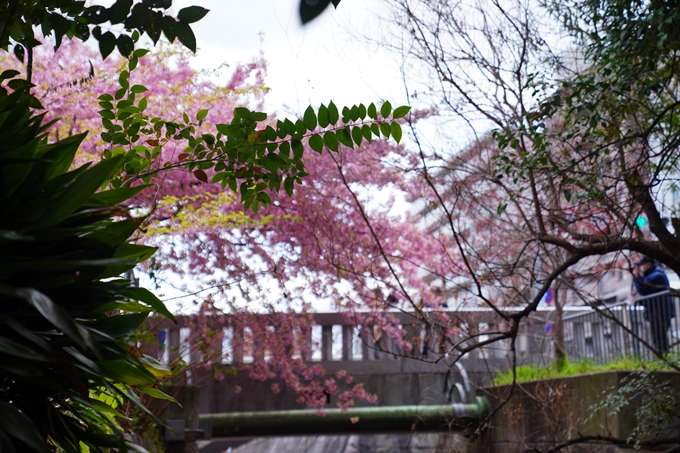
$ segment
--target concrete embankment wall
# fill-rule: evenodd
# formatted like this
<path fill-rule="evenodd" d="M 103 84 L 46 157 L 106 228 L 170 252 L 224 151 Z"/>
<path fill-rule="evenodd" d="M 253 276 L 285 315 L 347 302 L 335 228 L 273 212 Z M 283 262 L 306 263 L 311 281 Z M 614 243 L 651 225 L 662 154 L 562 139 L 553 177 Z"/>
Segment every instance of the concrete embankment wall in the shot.
<path fill-rule="evenodd" d="M 481 437 L 476 452 L 483 453 L 522 453 L 536 449 L 546 451 L 558 444 L 582 436 L 603 436 L 627 440 L 637 423 L 635 413 L 640 404 L 640 398 L 631 400 L 629 405 L 618 413 L 601 410 L 594 413 L 593 407 L 609 395 L 616 393 L 631 378 L 632 372 L 613 371 L 519 384 L 513 389 L 509 386 L 486 388 L 482 391 L 489 397 L 492 408 L 498 409 L 491 418 L 488 428 Z M 597 445 L 576 445 L 564 450 L 574 453 L 589 452 L 607 453 L 621 451 L 615 447 L 604 443 Z M 680 395 L 680 373 L 662 372 L 656 375 L 656 383 L 667 382 L 669 391 Z M 676 420 L 664 427 L 664 437 L 672 438 L 680 435 L 680 421 Z"/>

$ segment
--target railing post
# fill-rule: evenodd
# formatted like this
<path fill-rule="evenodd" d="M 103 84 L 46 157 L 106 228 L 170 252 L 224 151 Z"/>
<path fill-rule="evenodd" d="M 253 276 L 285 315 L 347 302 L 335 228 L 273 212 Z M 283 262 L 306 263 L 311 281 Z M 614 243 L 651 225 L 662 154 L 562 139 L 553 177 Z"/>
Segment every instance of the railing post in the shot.
<path fill-rule="evenodd" d="M 610 351 L 612 357 L 616 357 L 621 356 L 622 346 L 622 339 L 621 334 L 623 330 L 620 325 L 623 321 L 621 315 L 622 311 L 623 313 L 622 307 L 614 307 L 610 312 L 615 320 L 610 323 L 610 328 L 611 346 Z"/>
<path fill-rule="evenodd" d="M 366 326 L 362 330 L 361 334 L 362 344 L 362 352 L 363 360 L 375 360 L 375 352 L 374 348 L 375 346 L 373 338 L 372 327 Z"/>
<path fill-rule="evenodd" d="M 308 362 L 312 360 L 313 350 L 312 337 L 312 333 L 311 328 L 308 330 L 304 330 L 302 329 L 297 333 L 300 337 L 300 356 L 302 360 Z"/>
<path fill-rule="evenodd" d="M 395 358 L 394 351 L 394 342 L 393 338 L 387 335 L 383 331 L 383 334 L 381 338 L 382 342 L 382 347 L 381 360 L 387 360 Z"/>
<path fill-rule="evenodd" d="M 233 340 L 232 345 L 232 351 L 233 356 L 232 363 L 237 364 L 243 363 L 244 349 L 244 330 L 242 326 L 234 326 Z"/>
<path fill-rule="evenodd" d="M 631 312 L 631 329 L 633 333 L 632 341 L 633 349 L 633 354 L 635 357 L 644 358 L 644 352 L 641 347 L 640 339 L 645 339 L 644 332 L 644 324 L 640 323 L 641 311 L 638 306 L 633 306 Z"/>
<path fill-rule="evenodd" d="M 322 361 L 332 361 L 332 326 L 328 326 L 324 325 L 322 328 L 322 343 L 321 347 L 322 357 Z"/>
<path fill-rule="evenodd" d="M 622 347 L 622 353 L 626 355 L 630 355 L 633 353 L 632 344 L 632 339 L 630 335 L 627 331 L 620 327 L 621 331 Z M 632 329 L 631 314 L 631 306 L 622 307 L 622 324 L 628 329 Z"/>
<path fill-rule="evenodd" d="M 586 349 L 585 334 L 585 330 L 583 321 L 579 322 L 573 322 L 574 331 L 573 338 L 574 336 L 574 341 L 576 356 L 575 358 L 580 359 L 584 358 Z"/>
<path fill-rule="evenodd" d="M 170 328 L 167 332 L 167 342 L 169 362 L 171 363 L 178 359 L 180 353 L 179 349 L 180 343 L 180 332 L 179 328 Z"/>
<path fill-rule="evenodd" d="M 604 342 L 603 327 L 603 323 L 594 321 L 592 323 L 592 331 L 593 353 L 594 358 L 597 363 L 604 363 L 608 359 L 606 351 L 606 346 Z"/>
<path fill-rule="evenodd" d="M 265 358 L 265 350 L 266 346 L 264 344 L 262 340 L 262 335 L 257 335 L 253 331 L 252 342 L 252 350 L 253 362 L 260 362 L 258 363 L 264 362 Z"/>
<path fill-rule="evenodd" d="M 342 327 L 342 360 L 349 361 L 353 359 L 352 355 L 353 337 L 353 330 L 352 326 L 344 325 Z"/>
<path fill-rule="evenodd" d="M 223 336 L 218 336 L 218 337 L 211 346 L 209 350 L 210 357 L 208 357 L 209 363 L 221 363 L 223 355 Z"/>
<path fill-rule="evenodd" d="M 416 324 L 412 322 L 411 324 L 404 325 L 404 339 L 405 343 L 411 345 L 410 352 L 406 347 L 403 354 L 412 357 L 418 357 L 418 344 Z"/>
<path fill-rule="evenodd" d="M 434 329 L 431 329 L 429 341 L 428 350 L 434 353 L 434 354 L 438 354 L 440 353 L 439 342 L 440 336 L 438 332 Z"/>

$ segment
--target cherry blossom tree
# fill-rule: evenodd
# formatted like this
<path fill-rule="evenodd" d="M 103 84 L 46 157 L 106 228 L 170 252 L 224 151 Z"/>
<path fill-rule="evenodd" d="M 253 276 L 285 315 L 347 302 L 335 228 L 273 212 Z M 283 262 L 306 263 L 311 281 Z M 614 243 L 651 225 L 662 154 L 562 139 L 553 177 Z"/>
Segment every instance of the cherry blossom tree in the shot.
<path fill-rule="evenodd" d="M 258 362 L 249 367 L 252 377 L 266 380 L 278 375 L 301 395 L 301 401 L 313 407 L 323 407 L 327 395 L 338 392 L 333 378 L 321 382 L 322 371 L 303 362 L 309 354 L 309 317 L 291 315 L 309 310 L 311 300 L 331 300 L 333 305 L 353 313 L 353 319 L 382 315 L 390 296 L 412 301 L 427 287 L 422 278 L 423 263 L 436 260 L 442 245 L 414 223 L 410 214 L 399 211 L 396 195 L 412 190 L 408 175 L 401 167 L 409 157 L 405 149 L 378 138 L 378 132 L 399 139 L 400 127 L 376 124 L 350 129 L 350 143 L 363 144 L 358 151 L 348 146 L 347 138 L 338 132 L 338 144 L 324 138 L 324 145 L 333 152 L 322 152 L 312 138 L 303 147 L 290 150 L 305 157 L 305 181 L 291 195 L 270 191 L 269 208 L 250 212 L 210 169 L 189 171 L 177 165 L 148 180 L 152 185 L 134 199 L 134 208 L 145 215 L 144 233 L 137 240 L 159 248 L 148 268 L 149 272 L 172 271 L 201 284 L 196 300 L 200 302 L 194 332 L 197 346 L 207 354 L 215 343 L 222 341 L 223 329 L 210 324 L 208 313 L 228 313 L 233 321 L 252 330 L 255 342 L 271 345 L 271 360 Z M 262 56 L 249 63 L 237 66 L 225 86 L 218 86 L 205 74 L 197 74 L 189 65 L 190 55 L 176 47 L 162 46 L 156 51 L 139 57 L 139 64 L 125 81 L 131 87 L 145 85 L 145 112 L 166 118 L 199 117 L 196 135 L 234 120 L 234 112 L 245 107 L 262 108 L 266 65 Z M 49 49 L 34 62 L 35 94 L 49 110 L 49 119 L 62 117 L 49 132 L 56 138 L 82 131 L 91 131 L 81 148 L 81 161 L 96 160 L 118 152 L 110 140 L 113 120 L 101 111 L 103 101 L 95 96 L 120 90 L 120 74 L 130 63 L 113 57 L 99 64 L 93 52 L 77 41 L 65 42 L 53 57 Z M 129 146 L 145 143 L 155 150 L 150 160 L 179 163 L 189 159 L 184 141 L 153 136 L 140 137 Z M 374 106 L 359 106 L 342 112 L 346 124 L 360 117 L 378 115 Z M 359 384 L 338 396 L 341 407 L 350 406 L 352 398 L 370 398 Z M 383 322 L 385 330 L 399 337 L 400 327 L 387 317 Z M 390 115 L 389 102 L 380 108 L 380 116 Z M 369 308 L 367 315 L 356 315 L 357 308 Z M 393 116 L 403 116 L 406 111 L 397 109 Z M 270 313 L 265 319 L 251 313 Z M 374 194 L 383 192 L 379 201 L 374 200 Z M 319 111 L 332 109 L 332 103 Z"/>
<path fill-rule="evenodd" d="M 227 313 L 252 332 L 253 342 L 276 345 L 270 361 L 259 361 L 249 367 L 253 377 L 263 379 L 280 376 L 313 407 L 322 407 L 327 393 L 335 393 L 335 383 L 318 383 L 321 372 L 304 364 L 303 358 L 309 355 L 309 318 L 277 315 L 307 310 L 311 300 L 330 300 L 360 325 L 377 324 L 408 354 L 413 345 L 388 309 L 405 309 L 440 333 L 442 350 L 455 358 L 479 346 L 475 339 L 481 333 L 425 308 L 438 308 L 453 299 L 495 308 L 522 303 L 541 279 L 536 263 L 542 252 L 523 231 L 522 223 L 533 216 L 519 186 L 499 184 L 494 168 L 498 151 L 489 137 L 459 157 L 431 168 L 432 156 L 380 140 L 366 141 L 359 152 L 343 146 L 335 153 L 316 153 L 308 147 L 304 149 L 306 181 L 290 196 L 273 193 L 269 209 L 246 213 L 236 197 L 218 183 L 209 184 L 212 174 L 198 180 L 196 174 L 179 168 L 164 172 L 135 201 L 137 208 L 148 213 L 146 232 L 139 240 L 160 247 L 149 270 L 173 271 L 199 281 L 199 312 L 194 329 L 198 346 L 208 355 L 222 339 L 222 326 L 211 325 L 208 314 Z M 147 109 L 175 117 L 209 111 L 199 126 L 205 130 L 232 119 L 236 107 L 263 103 L 263 58 L 236 69 L 227 87 L 218 87 L 189 68 L 189 55 L 163 46 L 159 52 L 140 57 L 140 64 L 130 76 L 130 85 L 142 80 L 149 87 Z M 112 59 L 91 69 L 87 50 L 76 42 L 65 44 L 59 52 L 73 52 L 81 58 L 75 73 L 66 73 L 61 80 L 40 81 L 41 99 L 67 123 L 52 130 L 55 135 L 84 130 L 102 131 L 99 102 L 88 93 L 116 92 L 123 62 Z M 103 138 L 105 132 L 87 138 L 83 160 L 114 150 Z M 503 320 L 487 343 L 514 336 L 519 325 L 499 311 Z M 171 162 L 184 155 L 182 142 L 170 140 L 163 144 L 160 159 Z M 366 396 L 358 386 L 338 399 L 343 405 L 354 396 Z M 407 213 L 396 198 L 400 193 L 412 204 Z M 499 209 L 508 197 L 518 197 L 514 207 Z M 56 74 L 52 69 L 36 70 L 36 82 L 41 74 Z M 428 111 L 414 114 L 412 120 L 432 115 Z M 59 65 L 60 57 L 44 60 L 50 65 Z M 252 316 L 252 312 L 269 313 L 269 317 Z M 441 283 L 436 289 L 429 284 L 434 278 Z M 162 97 L 164 102 L 156 104 L 153 97 Z M 382 192 L 380 203 L 372 199 Z"/>
<path fill-rule="evenodd" d="M 558 314 L 569 290 L 570 296 L 597 307 L 601 304 L 587 288 L 611 270 L 629 272 L 640 253 L 648 255 L 679 273 L 678 242 L 680 227 L 676 199 L 678 169 L 677 84 L 677 14 L 665 4 L 618 1 L 522 2 L 443 2 L 424 0 L 389 0 L 383 31 L 393 31 L 395 39 L 381 42 L 398 53 L 412 102 L 434 106 L 438 111 L 440 141 L 430 148 L 423 130 L 414 125 L 412 130 L 421 158 L 419 169 L 427 183 L 423 196 L 429 199 L 432 222 L 443 235 L 456 238 L 456 248 L 469 273 L 460 288 L 495 311 L 504 322 L 490 335 L 489 342 L 515 338 L 518 325 L 537 308 L 547 288 L 553 288 Z M 557 359 L 565 357 L 558 324 L 555 331 Z M 654 351 L 669 366 L 678 369 L 677 360 Z M 568 439 L 553 452 L 586 439 Z M 519 311 L 506 312 L 503 305 L 518 305 Z M 600 312 L 612 322 L 618 321 L 605 310 Z M 649 385 L 642 392 L 655 393 Z"/>

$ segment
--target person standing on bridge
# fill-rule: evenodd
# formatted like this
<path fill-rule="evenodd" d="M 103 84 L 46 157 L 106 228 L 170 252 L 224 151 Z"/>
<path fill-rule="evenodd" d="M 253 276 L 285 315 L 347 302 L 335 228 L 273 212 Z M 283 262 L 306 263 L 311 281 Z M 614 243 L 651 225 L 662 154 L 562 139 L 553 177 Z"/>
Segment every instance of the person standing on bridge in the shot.
<path fill-rule="evenodd" d="M 670 325 L 671 318 L 675 316 L 675 310 L 673 299 L 667 296 L 661 296 L 657 297 L 648 297 L 639 302 L 645 309 L 644 317 L 650 324 L 652 340 L 654 346 L 660 354 L 665 354 L 669 348 L 667 332 Z M 663 269 L 654 260 L 644 255 L 639 261 L 635 263 L 636 267 L 633 270 L 633 282 L 639 295 L 644 296 L 649 296 L 666 290 L 669 286 L 669 281 Z"/>

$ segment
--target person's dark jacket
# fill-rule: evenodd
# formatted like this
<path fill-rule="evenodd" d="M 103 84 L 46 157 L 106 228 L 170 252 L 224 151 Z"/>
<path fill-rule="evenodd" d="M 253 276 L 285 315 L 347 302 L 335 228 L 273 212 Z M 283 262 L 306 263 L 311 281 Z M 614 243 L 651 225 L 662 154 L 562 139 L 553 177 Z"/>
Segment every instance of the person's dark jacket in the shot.
<path fill-rule="evenodd" d="M 651 267 L 641 276 L 634 277 L 634 284 L 639 295 L 645 296 L 664 291 L 664 288 L 669 288 L 669 281 L 663 269 L 654 262 Z M 675 308 L 672 297 L 666 296 L 658 298 L 652 297 L 639 302 L 645 307 L 645 319 L 668 320 L 675 316 Z"/>

